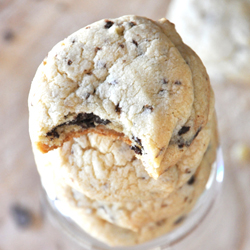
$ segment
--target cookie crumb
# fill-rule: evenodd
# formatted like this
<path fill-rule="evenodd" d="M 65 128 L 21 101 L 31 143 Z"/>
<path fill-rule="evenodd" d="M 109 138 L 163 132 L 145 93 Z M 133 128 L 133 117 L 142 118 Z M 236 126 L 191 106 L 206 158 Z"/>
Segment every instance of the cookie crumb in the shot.
<path fill-rule="evenodd" d="M 132 42 L 132 43 L 136 45 L 137 48 L 138 46 L 138 42 L 133 39 Z"/>

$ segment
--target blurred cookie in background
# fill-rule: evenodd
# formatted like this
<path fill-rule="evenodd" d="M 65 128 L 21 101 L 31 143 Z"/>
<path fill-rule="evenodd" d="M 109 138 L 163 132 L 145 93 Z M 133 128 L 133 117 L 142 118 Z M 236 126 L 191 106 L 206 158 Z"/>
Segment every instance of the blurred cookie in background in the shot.
<path fill-rule="evenodd" d="M 209 0 L 205 1 L 195 0 L 172 0 L 168 9 L 167 18 L 176 25 L 177 32 L 181 35 L 185 43 L 195 50 L 204 63 L 212 80 L 228 80 L 239 83 L 250 83 L 250 0 Z"/>

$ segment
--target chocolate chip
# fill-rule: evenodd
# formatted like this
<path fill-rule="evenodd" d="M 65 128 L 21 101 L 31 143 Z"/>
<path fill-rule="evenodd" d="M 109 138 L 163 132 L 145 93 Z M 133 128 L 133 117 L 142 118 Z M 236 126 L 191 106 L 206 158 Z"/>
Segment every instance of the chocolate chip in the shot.
<path fill-rule="evenodd" d="M 120 106 L 119 108 L 119 102 L 115 107 L 115 113 L 116 111 L 119 115 L 120 114 L 122 109 L 121 108 Z"/>
<path fill-rule="evenodd" d="M 162 79 L 163 84 L 167 84 L 169 81 L 168 80 L 164 78 L 163 81 Z"/>
<path fill-rule="evenodd" d="M 96 54 L 98 50 L 102 50 L 101 49 L 100 47 L 96 47 L 95 50 Z"/>
<path fill-rule="evenodd" d="M 136 45 L 136 47 L 138 47 L 138 43 L 134 40 L 132 40 L 132 43 Z"/>
<path fill-rule="evenodd" d="M 109 29 L 111 27 L 113 27 L 111 26 L 115 23 L 109 20 L 105 20 L 106 24 L 105 24 L 104 28 Z"/>
<path fill-rule="evenodd" d="M 179 130 L 178 135 L 180 135 L 184 134 L 190 130 L 190 127 L 188 126 L 184 126 Z"/>
<path fill-rule="evenodd" d="M 185 144 L 182 142 L 181 141 L 178 145 L 178 146 L 181 150 L 183 148 Z"/>
<path fill-rule="evenodd" d="M 142 111 L 149 110 L 152 112 L 154 109 L 152 106 L 148 105 L 144 105 L 142 109 L 144 110 Z"/>
<path fill-rule="evenodd" d="M 133 22 L 129 22 L 129 25 L 132 27 L 138 24 L 136 24 L 136 23 L 132 21 Z"/>
<path fill-rule="evenodd" d="M 124 44 L 122 44 L 118 45 L 122 48 L 124 48 Z"/>
<path fill-rule="evenodd" d="M 202 127 L 199 127 L 193 138 L 193 140 L 196 138 L 202 129 Z"/>
<path fill-rule="evenodd" d="M 177 80 L 177 82 L 176 80 L 174 84 L 179 85 L 183 84 L 180 82 L 182 81 Z"/>
<path fill-rule="evenodd" d="M 142 147 L 141 139 L 140 139 L 137 137 L 132 136 L 132 138 L 136 143 Z"/>
<path fill-rule="evenodd" d="M 59 138 L 60 136 L 56 130 L 56 128 L 53 129 L 45 135 L 51 137 L 55 138 Z"/>
<path fill-rule="evenodd" d="M 71 65 L 72 63 L 73 62 L 69 59 L 68 61 L 68 65 Z"/>
<path fill-rule="evenodd" d="M 195 176 L 194 175 L 188 180 L 187 184 L 189 185 L 192 185 L 195 181 Z"/>
<path fill-rule="evenodd" d="M 3 35 L 3 39 L 6 41 L 10 41 L 14 39 L 14 32 L 11 30 L 6 30 Z"/>
<path fill-rule="evenodd" d="M 142 155 L 142 153 L 141 149 L 137 146 L 133 145 L 135 146 L 130 146 L 130 150 L 131 149 L 137 154 Z"/>
<path fill-rule="evenodd" d="M 90 97 L 90 93 L 87 93 L 86 95 L 86 99 L 88 99 Z"/>
<path fill-rule="evenodd" d="M 25 228 L 29 227 L 32 223 L 33 221 L 33 217 L 31 211 L 26 208 L 21 206 L 17 204 L 14 204 L 10 209 L 11 214 L 17 226 L 21 228 Z"/>
<path fill-rule="evenodd" d="M 178 218 L 174 223 L 174 225 L 180 224 L 182 221 L 183 223 L 183 221 L 185 218 L 185 216 L 182 216 Z"/>

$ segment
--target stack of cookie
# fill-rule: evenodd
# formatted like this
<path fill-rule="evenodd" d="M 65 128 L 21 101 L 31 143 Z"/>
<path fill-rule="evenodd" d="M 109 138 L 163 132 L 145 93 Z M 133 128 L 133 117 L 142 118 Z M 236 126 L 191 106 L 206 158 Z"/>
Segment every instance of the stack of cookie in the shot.
<path fill-rule="evenodd" d="M 131 245 L 144 242 L 168 232 L 181 223 L 204 189 L 216 154 L 217 140 L 213 94 L 205 68 L 196 54 L 182 42 L 173 25 L 165 19 L 154 21 L 139 16 L 125 16 L 115 19 L 105 19 L 88 26 L 76 32 L 58 44 L 52 49 L 39 67 L 32 83 L 29 98 L 30 126 L 30 135 L 37 166 L 45 187 L 54 188 L 58 199 L 64 202 L 70 212 L 72 217 L 86 232 L 110 245 Z"/>

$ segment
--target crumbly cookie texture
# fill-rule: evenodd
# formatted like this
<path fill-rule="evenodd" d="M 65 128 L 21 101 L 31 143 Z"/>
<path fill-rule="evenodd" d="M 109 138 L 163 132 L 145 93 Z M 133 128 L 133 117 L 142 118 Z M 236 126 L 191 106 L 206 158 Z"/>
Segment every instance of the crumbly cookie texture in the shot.
<path fill-rule="evenodd" d="M 122 140 L 133 149 L 137 158 L 141 160 L 148 174 L 156 179 L 166 170 L 175 164 L 206 124 L 213 105 L 213 95 L 210 89 L 209 80 L 204 67 L 196 55 L 182 43 L 172 24 L 165 19 L 157 22 L 141 17 L 133 16 L 126 16 L 115 19 L 101 20 L 78 31 L 59 43 L 52 49 L 39 67 L 33 80 L 29 96 L 30 128 L 31 140 L 43 153 L 62 146 L 64 142 L 91 132 L 101 135 L 106 135 L 118 140 Z M 168 160 L 161 164 L 166 154 Z"/>
<path fill-rule="evenodd" d="M 192 177 L 200 163 L 209 143 L 211 135 L 211 129 L 215 120 L 213 118 L 200 133 L 176 165 L 169 168 L 156 180 L 148 175 L 144 168 L 141 161 L 135 157 L 134 151 L 130 149 L 128 145 L 122 141 L 115 140 L 107 136 L 101 136 L 94 133 L 90 133 L 74 139 L 69 142 L 64 143 L 63 147 L 56 149 L 44 155 L 38 150 L 34 148 L 34 152 L 36 160 L 37 166 L 41 169 L 48 165 L 51 166 L 58 166 L 58 170 L 64 177 L 66 182 L 80 192 L 93 199 L 111 201 L 120 201 L 149 200 L 168 197 L 174 190 L 179 188 Z"/>
<path fill-rule="evenodd" d="M 167 18 L 171 21 L 175 23 L 177 30 L 181 35 L 185 43 L 191 46 L 196 51 L 203 61 L 208 70 L 209 74 L 213 79 L 224 78 L 239 82 L 249 83 L 250 74 L 250 64 L 249 66 L 250 57 L 250 1 L 246 0 L 218 0 L 201 1 L 197 0 L 188 0 L 184 1 L 180 0 L 171 1 L 167 15 Z"/>
<path fill-rule="evenodd" d="M 166 199 L 158 199 L 146 201 L 124 202 L 107 202 L 92 200 L 76 190 L 66 183 L 64 178 L 53 164 L 45 170 L 43 167 L 40 172 L 43 180 L 43 178 L 47 180 L 48 170 L 51 176 L 55 175 L 52 181 L 58 199 L 63 202 L 64 206 L 68 208 L 68 212 L 72 218 L 85 230 L 91 235 L 101 240 L 110 245 L 116 246 L 119 245 L 131 245 L 145 242 L 168 232 L 184 221 L 186 215 L 194 205 L 204 189 L 209 176 L 211 167 L 216 157 L 217 137 L 216 125 L 214 122 L 213 127 L 214 127 L 209 146 L 195 174 L 181 188 L 177 189 Z"/>

